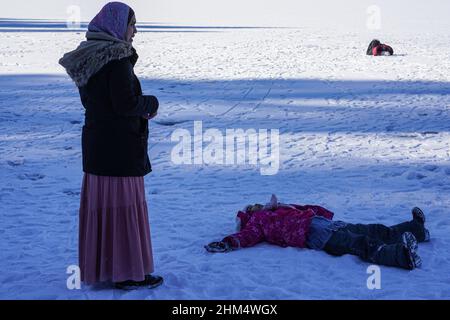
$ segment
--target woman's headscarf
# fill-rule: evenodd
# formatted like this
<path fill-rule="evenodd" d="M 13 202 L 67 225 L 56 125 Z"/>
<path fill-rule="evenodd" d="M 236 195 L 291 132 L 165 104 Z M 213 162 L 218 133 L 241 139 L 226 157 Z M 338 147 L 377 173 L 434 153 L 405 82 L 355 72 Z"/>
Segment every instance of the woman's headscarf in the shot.
<path fill-rule="evenodd" d="M 115 38 L 125 41 L 126 34 L 130 18 L 134 15 L 134 11 L 127 5 L 123 3 L 119 2 L 110 2 L 105 5 L 97 15 L 91 21 L 88 26 L 88 31 L 95 32 L 102 32 L 106 33 Z"/>

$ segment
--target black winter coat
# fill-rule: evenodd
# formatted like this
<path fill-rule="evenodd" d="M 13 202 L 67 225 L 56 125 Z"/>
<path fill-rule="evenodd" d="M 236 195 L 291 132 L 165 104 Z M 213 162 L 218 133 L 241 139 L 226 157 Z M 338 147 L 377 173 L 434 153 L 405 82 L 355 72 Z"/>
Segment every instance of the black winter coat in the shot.
<path fill-rule="evenodd" d="M 143 176 L 151 172 L 151 167 L 147 152 L 148 138 L 148 120 L 144 119 L 142 115 L 155 113 L 159 105 L 155 96 L 144 96 L 139 81 L 135 75 L 133 70 L 135 59 L 130 57 L 110 62 L 90 78 L 87 84 L 79 89 L 82 103 L 86 110 L 85 115 L 85 122 L 82 133 L 82 144 L 83 172 L 104 176 Z"/>

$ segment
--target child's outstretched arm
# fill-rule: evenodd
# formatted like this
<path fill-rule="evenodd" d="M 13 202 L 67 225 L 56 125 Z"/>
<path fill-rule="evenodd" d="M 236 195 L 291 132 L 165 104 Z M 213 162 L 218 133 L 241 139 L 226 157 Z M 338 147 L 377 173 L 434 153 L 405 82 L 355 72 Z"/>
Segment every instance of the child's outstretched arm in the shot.
<path fill-rule="evenodd" d="M 227 252 L 241 248 L 250 247 L 255 245 L 260 242 L 264 240 L 263 232 L 259 227 L 254 225 L 250 225 L 243 230 L 237 233 L 230 235 L 226 237 L 221 241 L 217 242 L 212 242 L 204 247 L 209 252 L 216 253 L 221 252 L 219 253 Z"/>
<path fill-rule="evenodd" d="M 260 224 L 259 217 L 254 214 L 246 224 L 244 228 L 240 231 L 236 233 L 230 235 L 226 237 L 221 241 L 217 242 L 213 242 L 204 247 L 208 252 L 226 252 L 240 248 L 251 247 L 264 240 L 264 233 L 262 229 Z"/>
<path fill-rule="evenodd" d="M 253 223 L 249 223 L 244 229 L 237 233 L 228 236 L 223 239 L 222 242 L 228 243 L 232 249 L 237 249 L 242 248 L 251 247 L 255 245 L 264 240 L 264 235 L 262 230 L 259 225 Z"/>

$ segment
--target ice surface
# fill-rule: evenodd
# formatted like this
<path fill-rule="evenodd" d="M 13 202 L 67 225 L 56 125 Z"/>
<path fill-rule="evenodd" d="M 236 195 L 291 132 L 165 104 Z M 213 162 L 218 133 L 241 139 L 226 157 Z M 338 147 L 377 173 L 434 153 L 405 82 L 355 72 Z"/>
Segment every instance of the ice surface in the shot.
<path fill-rule="evenodd" d="M 80 140 L 83 112 L 76 89 L 57 62 L 64 52 L 73 49 L 84 36 L 83 32 L 0 31 L 0 217 L 0 298 L 65 299 L 359 299 L 450 299 L 450 161 L 450 36 L 436 35 L 425 30 L 414 34 L 383 29 L 377 36 L 392 46 L 397 54 L 391 57 L 370 57 L 365 55 L 366 47 L 375 34 L 315 28 L 279 29 L 194 29 L 172 28 L 138 33 L 134 44 L 141 56 L 136 68 L 145 93 L 157 95 L 161 103 L 158 117 L 150 123 L 149 151 L 154 171 L 145 178 L 151 225 L 156 272 L 165 278 L 165 284 L 157 289 L 122 292 L 102 286 L 82 286 L 82 290 L 68 290 L 66 268 L 77 263 L 78 211 L 82 172 Z M 382 266 L 382 290 L 369 290 L 366 286 L 368 264 L 353 256 L 333 257 L 325 253 L 303 249 L 274 247 L 266 244 L 226 254 L 207 254 L 202 245 L 234 232 L 235 212 L 251 202 L 267 202 L 275 192 L 282 202 L 320 204 L 335 212 L 337 219 L 355 222 L 395 224 L 411 218 L 410 209 L 419 205 L 426 213 L 432 241 L 419 246 L 424 266 L 412 272 Z M 281 166 L 277 175 L 263 177 L 257 168 L 246 166 L 177 166 L 170 161 L 171 133 L 178 128 L 193 130 L 193 120 L 202 120 L 204 129 L 217 128 L 222 132 L 230 128 L 279 129 L 281 136 Z"/>

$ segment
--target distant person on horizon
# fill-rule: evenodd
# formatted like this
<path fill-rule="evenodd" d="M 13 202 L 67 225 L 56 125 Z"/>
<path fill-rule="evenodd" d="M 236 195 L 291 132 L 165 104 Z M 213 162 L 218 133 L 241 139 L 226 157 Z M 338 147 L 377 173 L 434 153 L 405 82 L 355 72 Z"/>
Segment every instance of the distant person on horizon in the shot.
<path fill-rule="evenodd" d="M 391 56 L 395 53 L 391 46 L 381 43 L 379 40 L 375 39 L 370 42 L 370 43 L 366 51 L 367 56 L 368 55 L 379 56 L 383 56 L 387 55 Z"/>
<path fill-rule="evenodd" d="M 136 51 L 131 44 L 137 31 L 135 13 L 128 5 L 118 2 L 110 2 L 103 7 L 90 23 L 86 35 L 87 41 L 83 41 L 76 50 L 67 53 L 60 59 L 60 63 L 78 87 L 81 101 L 86 111 L 82 135 L 83 178 L 79 214 L 79 266 L 81 270 L 81 280 L 88 284 L 112 280 L 116 288 L 127 289 L 142 287 L 153 288 L 163 283 L 162 277 L 150 275 L 154 270 L 148 212 L 144 187 L 144 176 L 152 170 L 147 153 L 148 127 L 148 120 L 156 116 L 159 104 L 156 97 L 142 94 L 141 85 L 133 70 L 138 58 Z"/>
<path fill-rule="evenodd" d="M 377 264 L 403 268 L 411 270 L 421 265 L 421 258 L 417 255 L 418 242 L 430 241 L 429 231 L 425 228 L 425 216 L 421 209 L 416 207 L 412 211 L 413 220 L 389 227 L 379 224 L 353 224 L 332 220 L 334 213 L 320 206 L 311 205 L 281 204 L 273 194 L 270 202 L 264 206 L 260 204 L 250 205 L 237 213 L 238 232 L 228 236 L 217 242 L 213 242 L 204 247 L 211 253 L 224 252 L 251 247 L 264 241 L 283 247 L 295 247 L 322 250 L 332 255 L 340 256 L 346 254 L 358 255 L 364 261 Z"/>

